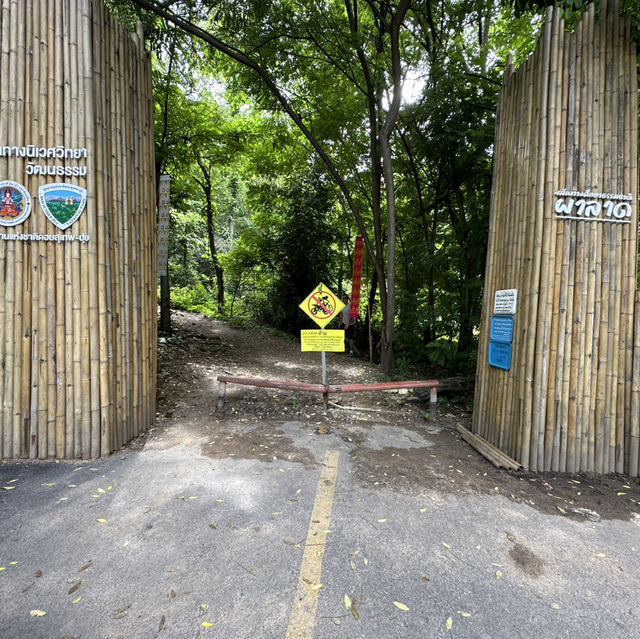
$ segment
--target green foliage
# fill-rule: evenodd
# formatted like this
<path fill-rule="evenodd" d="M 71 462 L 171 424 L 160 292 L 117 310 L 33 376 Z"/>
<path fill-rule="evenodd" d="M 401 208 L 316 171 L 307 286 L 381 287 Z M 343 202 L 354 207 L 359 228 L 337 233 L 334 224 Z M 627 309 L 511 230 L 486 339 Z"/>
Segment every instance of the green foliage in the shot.
<path fill-rule="evenodd" d="M 242 292 L 244 312 L 249 314 L 257 323 L 269 325 L 288 332 L 295 332 L 305 324 L 305 317 L 298 308 L 299 304 L 321 280 L 328 284 L 333 261 L 332 246 L 335 236 L 332 220 L 335 196 L 330 186 L 318 172 L 312 169 L 306 175 L 276 184 L 262 184 L 259 191 L 254 192 L 254 204 L 263 206 L 252 217 L 251 224 L 241 235 L 236 246 L 223 260 L 228 276 L 236 282 L 244 281 Z"/>
<path fill-rule="evenodd" d="M 200 310 L 293 333 L 310 322 L 297 306 L 321 280 L 332 288 L 349 288 L 353 237 L 360 232 L 345 199 L 336 190 L 335 173 L 341 176 L 384 267 L 389 230 L 375 203 L 377 195 L 373 159 L 381 150 L 370 143 L 379 133 L 391 97 L 389 39 L 381 21 L 397 4 L 375 0 L 358 3 L 358 30 L 351 29 L 348 12 L 354 1 L 272 0 L 187 0 L 181 3 L 162 3 L 254 60 L 268 74 L 331 159 L 336 172 L 329 175 L 311 155 L 308 143 L 282 112 L 282 106 L 258 74 L 123 0 L 110 0 L 131 24 L 138 15 L 145 20 L 154 61 L 157 156 L 158 171 L 172 174 L 170 262 L 173 305 Z M 537 42 L 544 0 L 474 1 L 452 0 L 446 3 L 412 2 L 400 39 L 401 73 L 420 79 L 403 105 L 391 142 L 393 156 L 397 237 L 395 335 L 399 374 L 434 366 L 462 372 L 473 372 L 485 260 L 496 102 L 506 58 L 511 54 L 517 64 L 526 58 Z M 379 294 L 372 310 L 372 332 L 377 343 L 384 326 Z M 563 4 L 577 16 L 583 0 L 570 0 Z M 366 300 L 373 270 L 369 261 L 362 299 Z M 222 280 L 225 300 L 218 298 Z"/>
<path fill-rule="evenodd" d="M 184 287 L 172 287 L 171 292 L 171 306 L 174 308 L 196 313 L 209 317 L 214 317 L 218 316 L 215 300 L 209 291 L 208 292 L 202 284 Z"/>

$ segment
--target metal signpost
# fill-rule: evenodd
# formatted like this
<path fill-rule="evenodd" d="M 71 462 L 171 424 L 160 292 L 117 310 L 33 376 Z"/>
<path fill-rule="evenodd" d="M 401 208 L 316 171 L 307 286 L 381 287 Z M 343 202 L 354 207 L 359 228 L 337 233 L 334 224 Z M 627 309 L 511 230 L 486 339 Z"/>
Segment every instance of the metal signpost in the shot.
<path fill-rule="evenodd" d="M 299 306 L 318 326 L 322 329 L 339 314 L 345 305 L 328 287 L 320 283 Z M 322 384 L 327 387 L 326 362 L 326 351 L 333 352 L 340 352 L 344 350 L 344 330 L 321 330 L 319 331 L 301 331 L 301 351 L 320 351 L 322 359 Z M 328 392 L 323 394 L 324 407 L 328 409 Z"/>

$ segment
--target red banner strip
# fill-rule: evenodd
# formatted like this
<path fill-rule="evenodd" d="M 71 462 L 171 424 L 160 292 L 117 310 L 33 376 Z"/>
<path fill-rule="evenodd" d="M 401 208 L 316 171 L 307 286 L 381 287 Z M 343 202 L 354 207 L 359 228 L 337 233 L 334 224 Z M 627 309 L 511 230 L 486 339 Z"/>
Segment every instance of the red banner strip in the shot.
<path fill-rule="evenodd" d="M 360 298 L 364 249 L 363 237 L 357 236 L 355 242 L 353 265 L 352 288 L 350 303 L 350 318 L 358 317 L 359 313 Z"/>

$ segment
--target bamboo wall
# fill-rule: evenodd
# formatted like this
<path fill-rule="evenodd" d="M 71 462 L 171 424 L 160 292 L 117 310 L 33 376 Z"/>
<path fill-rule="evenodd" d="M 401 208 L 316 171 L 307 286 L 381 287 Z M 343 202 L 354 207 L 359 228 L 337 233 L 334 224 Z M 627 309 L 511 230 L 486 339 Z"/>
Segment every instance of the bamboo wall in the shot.
<path fill-rule="evenodd" d="M 32 199 L 32 214 L 20 225 L 0 229 L 0 458 L 94 458 L 111 453 L 145 429 L 155 417 L 156 330 L 155 205 L 152 96 L 150 62 L 140 34 L 128 34 L 105 9 L 100 0 L 1 0 L 0 35 L 0 179 L 24 184 Z M 39 187 L 52 183 L 74 184 L 87 190 L 86 209 L 70 227 L 62 231 L 47 219 L 38 200 Z M 68 149 L 61 160 L 59 148 Z M 28 234 L 18 239 L 8 234 Z"/>
<path fill-rule="evenodd" d="M 550 7 L 538 48 L 520 68 L 508 67 L 500 94 L 495 145 L 490 231 L 477 375 L 473 430 L 531 470 L 638 474 L 640 391 L 640 302 L 636 303 L 637 245 L 637 91 L 636 50 L 629 37 L 629 22 L 619 17 L 618 1 L 604 0 L 597 14 L 592 4 L 573 33 L 565 33 L 561 12 Z M 489 329 L 496 290 L 518 289 L 510 370 L 488 365 Z M 574 197 L 556 193 L 563 190 L 583 193 Z M 610 194 L 628 196 L 628 200 L 610 198 Z M 634 363 L 634 320 L 636 340 Z"/>

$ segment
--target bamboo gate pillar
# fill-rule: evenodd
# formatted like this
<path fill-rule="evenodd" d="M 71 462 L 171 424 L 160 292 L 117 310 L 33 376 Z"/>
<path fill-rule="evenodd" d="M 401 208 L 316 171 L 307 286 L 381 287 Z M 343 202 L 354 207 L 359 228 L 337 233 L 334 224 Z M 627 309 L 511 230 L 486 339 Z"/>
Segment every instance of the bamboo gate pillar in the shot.
<path fill-rule="evenodd" d="M 636 290 L 638 210 L 637 155 L 637 66 L 635 45 L 631 43 L 629 22 L 619 16 L 618 0 L 601 1 L 598 15 L 592 4 L 573 33 L 565 33 L 560 11 L 549 8 L 538 48 L 519 69 L 507 68 L 499 100 L 495 145 L 490 230 L 472 430 L 532 470 L 638 474 L 640 399 L 640 313 Z"/>
<path fill-rule="evenodd" d="M 99 0 L 0 0 L 0 296 L 0 458 L 94 458 L 111 453 L 150 425 L 155 415 L 156 331 L 155 198 L 152 87 L 150 61 L 144 49 L 141 31 L 132 35 L 118 25 Z"/>

